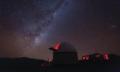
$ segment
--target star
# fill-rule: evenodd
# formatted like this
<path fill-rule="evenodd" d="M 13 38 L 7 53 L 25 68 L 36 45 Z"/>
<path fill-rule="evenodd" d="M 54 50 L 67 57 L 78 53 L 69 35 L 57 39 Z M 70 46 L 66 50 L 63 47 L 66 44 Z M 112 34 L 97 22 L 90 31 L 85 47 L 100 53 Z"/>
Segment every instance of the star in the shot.
<path fill-rule="evenodd" d="M 113 25 L 110 27 L 114 28 L 117 28 L 117 25 Z"/>

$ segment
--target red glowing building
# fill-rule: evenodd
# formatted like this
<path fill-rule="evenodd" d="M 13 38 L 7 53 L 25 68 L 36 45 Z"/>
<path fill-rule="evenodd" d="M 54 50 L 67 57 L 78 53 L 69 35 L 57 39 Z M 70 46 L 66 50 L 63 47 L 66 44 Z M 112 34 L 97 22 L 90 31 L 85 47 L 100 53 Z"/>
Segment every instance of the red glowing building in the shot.
<path fill-rule="evenodd" d="M 102 61 L 109 60 L 109 55 L 107 53 L 103 54 L 98 53 L 94 53 L 94 54 L 82 56 L 82 60 L 85 61 Z"/>
<path fill-rule="evenodd" d="M 56 64 L 74 64 L 78 62 L 77 52 L 76 51 L 74 47 L 70 44 L 65 42 L 60 42 L 62 43 L 58 43 L 54 46 L 50 48 L 49 49 L 53 51 L 53 61 L 52 62 Z"/>

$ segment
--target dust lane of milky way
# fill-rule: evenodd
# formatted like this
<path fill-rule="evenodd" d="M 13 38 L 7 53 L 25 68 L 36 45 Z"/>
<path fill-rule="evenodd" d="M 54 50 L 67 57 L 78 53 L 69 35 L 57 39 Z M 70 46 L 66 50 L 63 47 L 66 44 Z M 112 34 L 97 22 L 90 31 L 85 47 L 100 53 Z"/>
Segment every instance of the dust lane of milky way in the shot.
<path fill-rule="evenodd" d="M 0 34 L 0 56 L 2 57 L 6 57 L 6 56 L 10 57 L 21 56 L 27 53 L 29 53 L 29 49 L 30 51 L 33 48 L 35 48 L 34 44 L 33 46 L 35 39 L 36 41 L 36 37 L 39 37 L 41 40 L 41 35 L 43 35 L 44 31 L 45 30 L 47 26 L 49 26 L 51 21 L 52 21 L 54 17 L 54 13 L 59 9 L 64 2 L 66 0 L 0 0 Z"/>

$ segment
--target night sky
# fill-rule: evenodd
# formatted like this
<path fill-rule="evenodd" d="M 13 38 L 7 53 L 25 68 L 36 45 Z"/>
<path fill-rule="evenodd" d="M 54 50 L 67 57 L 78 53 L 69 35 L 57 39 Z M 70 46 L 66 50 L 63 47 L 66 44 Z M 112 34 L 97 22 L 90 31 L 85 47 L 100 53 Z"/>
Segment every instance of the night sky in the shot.
<path fill-rule="evenodd" d="M 45 59 L 52 58 L 52 53 L 48 48 L 55 44 L 57 42 L 63 41 L 68 42 L 74 45 L 75 46 L 78 53 L 79 58 L 83 55 L 85 54 L 97 52 L 103 53 L 107 52 L 110 53 L 119 54 L 120 56 L 120 5 L 120 1 L 118 0 L 0 0 L 0 57 L 24 57 L 22 56 L 41 59 Z"/>

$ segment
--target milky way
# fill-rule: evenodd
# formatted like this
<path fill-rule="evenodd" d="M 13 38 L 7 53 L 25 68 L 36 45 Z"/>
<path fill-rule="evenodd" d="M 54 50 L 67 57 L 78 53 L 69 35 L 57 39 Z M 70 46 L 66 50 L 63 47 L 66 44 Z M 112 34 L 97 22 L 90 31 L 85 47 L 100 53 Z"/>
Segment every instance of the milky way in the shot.
<path fill-rule="evenodd" d="M 0 24 L 3 29 L 10 30 L 19 31 L 32 34 L 35 35 L 33 34 L 37 34 L 37 32 L 41 31 L 42 27 L 46 26 L 50 23 L 48 22 L 51 21 L 53 13 L 57 10 L 56 9 L 60 7 L 60 3 L 63 2 L 58 0 L 53 1 L 55 0 L 50 1 L 46 0 L 21 0 L 15 1 L 17 0 L 7 0 L 3 1 L 5 0 L 0 0 L 1 1 L 0 4 L 1 2 L 0 6 L 1 4 L 0 8 L 1 6 L 0 11 L 1 12 L 0 15 L 1 19 L 0 20 L 1 24 Z"/>
<path fill-rule="evenodd" d="M 97 52 L 108 52 L 118 54 L 120 54 L 120 5 L 120 1 L 118 0 L 0 0 L 0 52 L 0 56 L 4 56 L 2 57 L 9 56 L 25 56 L 30 57 L 47 59 L 52 53 L 47 49 L 56 42 L 61 41 L 65 41 L 69 42 L 75 46 L 78 52 L 78 54 L 79 58 L 80 58 L 82 54 L 91 53 L 96 52 L 92 50 L 96 48 Z"/>
<path fill-rule="evenodd" d="M 14 53 L 19 53 L 19 51 L 17 50 L 23 49 L 23 52 L 25 49 L 23 48 L 32 48 L 34 43 L 33 43 L 35 39 L 36 41 L 38 36 L 39 39 L 43 32 L 53 19 L 54 18 L 54 14 L 61 6 L 64 2 L 64 0 L 0 0 L 0 22 L 1 42 L 0 47 L 1 45 L 1 56 L 6 56 L 13 55 Z M 40 39 L 37 41 L 38 42 Z M 22 51 L 21 52 L 22 54 Z M 16 55 L 18 54 L 15 54 Z"/>

